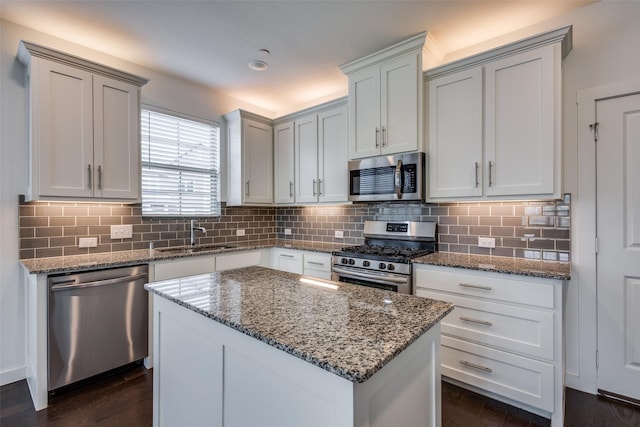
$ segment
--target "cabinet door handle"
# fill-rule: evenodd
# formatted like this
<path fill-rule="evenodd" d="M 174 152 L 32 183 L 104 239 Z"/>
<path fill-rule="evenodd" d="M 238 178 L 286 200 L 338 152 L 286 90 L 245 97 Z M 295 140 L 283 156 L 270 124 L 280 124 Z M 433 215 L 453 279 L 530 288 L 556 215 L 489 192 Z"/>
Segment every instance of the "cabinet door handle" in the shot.
<path fill-rule="evenodd" d="M 326 264 L 319 262 L 311 261 L 307 261 L 308 264 L 320 266 L 324 266 Z"/>
<path fill-rule="evenodd" d="M 249 196 L 250 192 L 249 194 L 249 180 L 247 180 L 245 185 L 246 187 L 246 196 Z"/>
<path fill-rule="evenodd" d="M 91 164 L 89 164 L 88 167 L 88 188 L 91 189 L 92 187 L 92 179 Z"/>
<path fill-rule="evenodd" d="M 492 373 L 493 371 L 492 369 L 481 365 L 476 364 L 463 360 L 459 362 L 461 364 L 468 367 L 479 370 L 484 371 L 482 372 Z"/>
<path fill-rule="evenodd" d="M 379 148 L 379 134 L 380 132 L 378 127 L 376 127 L 375 130 L 375 144 L 376 148 Z"/>
<path fill-rule="evenodd" d="M 381 128 L 381 139 L 382 147 L 385 147 L 386 145 L 386 129 L 383 125 Z"/>
<path fill-rule="evenodd" d="M 102 189 L 102 172 L 101 165 L 99 165 L 98 168 L 98 183 L 97 187 L 98 189 Z"/>
<path fill-rule="evenodd" d="M 478 172 L 479 166 L 478 162 L 475 162 L 475 186 L 477 189 L 479 185 Z"/>
<path fill-rule="evenodd" d="M 286 254 L 279 254 L 279 257 L 290 258 L 294 258 L 294 255 Z"/>
<path fill-rule="evenodd" d="M 459 283 L 459 285 L 460 287 L 476 289 L 490 291 L 492 290 L 492 288 L 487 286 L 476 285 L 463 283 Z"/>
<path fill-rule="evenodd" d="M 317 196 L 317 192 L 316 187 L 317 181 L 315 178 L 313 181 L 313 195 L 314 197 Z"/>
<path fill-rule="evenodd" d="M 289 185 L 290 193 L 290 197 L 293 197 L 293 182 L 290 181 Z"/>
<path fill-rule="evenodd" d="M 467 322 L 474 323 L 486 326 L 492 326 L 492 322 L 475 319 L 467 317 L 460 317 L 460 320 Z"/>
<path fill-rule="evenodd" d="M 323 195 L 322 188 L 322 180 L 318 179 L 318 195 L 321 196 Z"/>
<path fill-rule="evenodd" d="M 489 187 L 492 187 L 493 184 L 492 179 L 492 166 L 493 166 L 491 161 L 489 161 Z"/>

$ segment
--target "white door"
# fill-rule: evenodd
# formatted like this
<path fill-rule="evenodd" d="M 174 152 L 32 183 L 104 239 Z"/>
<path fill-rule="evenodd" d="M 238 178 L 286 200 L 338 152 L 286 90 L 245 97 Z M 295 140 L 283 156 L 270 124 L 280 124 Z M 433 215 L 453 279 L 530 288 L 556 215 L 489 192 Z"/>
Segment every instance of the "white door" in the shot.
<path fill-rule="evenodd" d="M 244 164 L 243 167 L 245 190 L 245 195 L 244 202 L 248 204 L 273 204 L 273 132 L 272 127 L 262 123 L 251 120 L 245 119 L 243 121 Z"/>
<path fill-rule="evenodd" d="M 274 128 L 274 199 L 276 204 L 285 203 L 294 203 L 294 197 L 294 127 L 293 122 L 287 122 L 279 125 Z"/>
<path fill-rule="evenodd" d="M 318 139 L 319 143 L 318 164 L 319 177 L 321 181 L 319 185 L 319 202 L 348 202 L 348 160 L 347 137 L 347 114 L 346 107 L 342 106 L 322 113 L 318 115 Z"/>
<path fill-rule="evenodd" d="M 597 225 L 598 247 L 597 259 L 598 373 L 598 388 L 600 392 L 607 392 L 640 400 L 640 167 L 640 94 L 597 101 L 596 107 L 598 127 L 597 156 Z"/>
<path fill-rule="evenodd" d="M 317 116 L 314 114 L 295 121 L 295 128 L 296 166 L 295 185 L 296 189 L 295 196 L 297 202 L 302 203 L 313 203 L 318 201 L 319 184 L 318 181 L 318 139 Z"/>

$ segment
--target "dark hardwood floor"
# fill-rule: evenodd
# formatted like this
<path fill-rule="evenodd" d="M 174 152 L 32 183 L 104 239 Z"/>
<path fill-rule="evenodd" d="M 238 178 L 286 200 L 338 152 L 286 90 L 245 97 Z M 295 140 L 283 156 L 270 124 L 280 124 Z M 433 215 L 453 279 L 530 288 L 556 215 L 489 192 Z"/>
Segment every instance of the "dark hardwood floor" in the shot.
<path fill-rule="evenodd" d="M 135 427 L 152 426 L 152 372 L 138 366 L 76 389 L 60 393 L 52 397 L 48 408 L 38 412 L 34 411 L 25 379 L 0 388 L 0 427 L 53 426 L 57 427 L 102 426 L 118 426 Z M 496 401 L 447 383 L 443 381 L 442 392 L 443 427 L 464 427 L 479 426 L 496 427 L 519 426 L 527 427 L 549 426 L 549 420 Z M 568 389 L 566 391 L 566 427 L 640 427 L 640 407 Z"/>

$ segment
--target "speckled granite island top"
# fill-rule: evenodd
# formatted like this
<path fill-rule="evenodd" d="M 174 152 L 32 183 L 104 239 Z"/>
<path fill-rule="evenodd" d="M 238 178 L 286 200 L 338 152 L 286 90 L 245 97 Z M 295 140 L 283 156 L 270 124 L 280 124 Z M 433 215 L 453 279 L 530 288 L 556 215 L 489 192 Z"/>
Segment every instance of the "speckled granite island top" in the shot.
<path fill-rule="evenodd" d="M 329 287 L 303 283 L 300 275 L 259 267 L 249 267 L 241 269 L 150 283 L 145 286 L 149 291 L 221 323 L 353 382 L 364 382 L 438 322 L 453 309 L 453 305 L 445 302 L 342 283 L 319 281 Z"/>
<path fill-rule="evenodd" d="M 545 278 L 563 280 L 569 280 L 571 275 L 569 263 L 545 261 L 493 256 L 460 254 L 444 252 L 437 252 L 413 260 L 414 264 L 424 264 L 478 270 Z"/>

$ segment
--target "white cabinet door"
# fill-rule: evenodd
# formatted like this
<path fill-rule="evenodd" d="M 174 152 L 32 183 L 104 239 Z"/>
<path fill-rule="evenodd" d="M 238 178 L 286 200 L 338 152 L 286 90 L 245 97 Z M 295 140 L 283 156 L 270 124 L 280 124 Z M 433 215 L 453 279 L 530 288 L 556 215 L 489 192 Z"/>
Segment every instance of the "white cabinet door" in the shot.
<path fill-rule="evenodd" d="M 380 71 L 380 142 L 381 154 L 390 154 L 417 150 L 420 135 L 419 128 L 422 97 L 420 81 L 421 77 L 421 64 L 417 64 L 420 55 L 412 54 L 382 64 Z"/>
<path fill-rule="evenodd" d="M 303 253 L 299 251 L 276 248 L 272 250 L 272 268 L 279 270 L 299 274 L 303 274 Z"/>
<path fill-rule="evenodd" d="M 347 133 L 347 111 L 345 106 L 341 106 L 318 114 L 318 151 L 317 155 L 318 161 L 319 197 L 319 202 L 348 202 L 348 156 Z"/>
<path fill-rule="evenodd" d="M 349 158 L 354 159 L 378 155 L 380 150 L 380 67 L 374 67 L 349 76 Z"/>
<path fill-rule="evenodd" d="M 295 121 L 296 170 L 296 177 L 295 181 L 296 191 L 296 201 L 300 203 L 318 202 L 319 181 L 318 183 L 318 128 L 317 115 L 314 114 Z"/>
<path fill-rule="evenodd" d="M 486 167 L 485 191 L 488 196 L 513 196 L 539 194 L 554 195 L 554 174 L 555 166 L 561 164 L 561 153 L 559 149 L 559 138 L 555 118 L 561 114 L 559 105 L 560 93 L 560 48 L 556 45 L 549 45 L 537 49 L 525 52 L 491 62 L 485 65 L 486 86 L 485 91 L 485 118 L 486 122 L 485 157 Z"/>
<path fill-rule="evenodd" d="M 244 189 L 245 193 L 244 202 L 248 204 L 273 204 L 273 150 L 272 127 L 268 125 L 249 119 L 243 119 L 242 127 L 243 149 L 243 165 L 242 169 L 244 177 Z"/>
<path fill-rule="evenodd" d="M 295 180 L 294 175 L 294 166 L 295 162 L 294 153 L 294 122 L 287 122 L 279 125 L 274 128 L 274 200 L 276 204 L 287 204 L 294 203 L 295 199 L 294 194 L 295 190 L 294 185 Z"/>
<path fill-rule="evenodd" d="M 111 79 L 98 75 L 93 76 L 94 111 L 93 121 L 94 127 L 94 193 L 95 197 L 140 200 L 140 140 L 138 88 L 131 84 Z"/>
<path fill-rule="evenodd" d="M 478 196 L 482 195 L 483 106 L 483 96 L 482 67 L 476 67 L 434 79 L 429 82 L 429 190 L 429 198 Z"/>
<path fill-rule="evenodd" d="M 93 197 L 93 93 L 92 73 L 52 61 L 34 59 L 31 64 L 31 76 L 38 81 L 33 83 L 31 88 L 32 128 L 32 192 L 35 199 L 41 196 L 80 198 Z"/>

